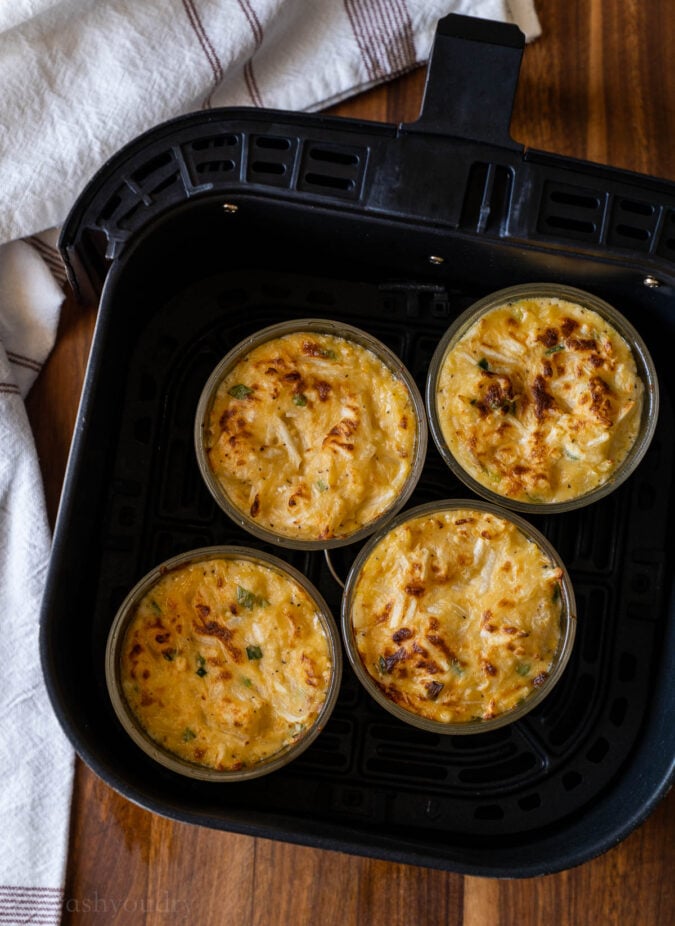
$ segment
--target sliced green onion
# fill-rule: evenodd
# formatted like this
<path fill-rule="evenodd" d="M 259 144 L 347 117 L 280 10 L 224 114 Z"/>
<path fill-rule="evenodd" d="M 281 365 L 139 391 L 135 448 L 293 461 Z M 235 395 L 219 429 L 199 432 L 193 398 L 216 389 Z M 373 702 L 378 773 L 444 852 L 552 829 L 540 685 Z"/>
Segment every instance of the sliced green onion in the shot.
<path fill-rule="evenodd" d="M 239 585 L 237 587 L 237 602 L 248 610 L 252 610 L 256 606 L 260 607 L 269 605 L 269 601 L 261 596 L 257 595 L 251 591 Z"/>
<path fill-rule="evenodd" d="M 254 392 L 252 391 L 254 390 L 243 384 L 236 384 L 229 389 L 228 392 L 229 395 L 237 399 L 243 399 Z"/>

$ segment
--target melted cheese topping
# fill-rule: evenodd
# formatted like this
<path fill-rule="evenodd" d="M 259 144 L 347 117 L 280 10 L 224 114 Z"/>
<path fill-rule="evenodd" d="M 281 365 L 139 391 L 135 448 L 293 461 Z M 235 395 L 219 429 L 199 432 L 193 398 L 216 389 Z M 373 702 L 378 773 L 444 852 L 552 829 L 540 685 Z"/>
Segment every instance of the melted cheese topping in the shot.
<path fill-rule="evenodd" d="M 127 630 L 121 653 L 122 690 L 129 706 L 148 735 L 167 751 L 191 762 L 219 770 L 232 770 L 262 762 L 300 739 L 313 724 L 325 700 L 332 672 L 329 644 L 313 601 L 298 583 L 270 568 L 244 560 L 215 559 L 183 566 L 164 575 L 141 600 Z"/>
<path fill-rule="evenodd" d="M 211 468 L 232 503 L 262 527 L 287 538 L 307 540 L 346 537 L 375 520 L 395 503 L 411 471 L 417 432 L 416 416 L 408 388 L 373 352 L 349 340 L 325 334 L 301 332 L 277 338 L 256 347 L 236 365 L 219 385 L 204 438 Z"/>
<path fill-rule="evenodd" d="M 515 500 L 551 503 L 577 498 L 606 483 L 626 457 L 636 439 L 640 424 L 644 390 L 629 346 L 616 330 L 596 312 L 568 301 L 549 298 L 520 299 L 486 312 L 459 340 L 444 359 L 437 384 L 437 412 L 442 434 L 453 456 L 474 479 L 496 493 Z"/>
<path fill-rule="evenodd" d="M 354 590 L 351 619 L 356 647 L 365 668 L 385 697 L 401 707 L 429 719 L 446 723 L 491 718 L 510 710 L 546 681 L 557 650 L 561 631 L 562 599 L 559 584 L 563 572 L 512 523 L 480 510 L 460 509 L 419 516 L 393 529 L 375 547 L 363 566 Z"/>

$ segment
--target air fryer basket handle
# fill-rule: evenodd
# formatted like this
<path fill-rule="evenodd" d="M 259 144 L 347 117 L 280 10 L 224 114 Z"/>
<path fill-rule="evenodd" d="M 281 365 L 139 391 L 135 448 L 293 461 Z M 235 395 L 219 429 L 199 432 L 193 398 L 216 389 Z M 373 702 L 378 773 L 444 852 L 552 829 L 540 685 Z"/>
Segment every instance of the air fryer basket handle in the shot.
<path fill-rule="evenodd" d="M 522 149 L 511 138 L 509 129 L 525 38 L 516 25 L 451 14 L 439 21 L 428 67 L 424 96 L 420 118 L 406 129 L 413 131 L 457 137 L 477 142 L 484 142 L 513 149 Z"/>

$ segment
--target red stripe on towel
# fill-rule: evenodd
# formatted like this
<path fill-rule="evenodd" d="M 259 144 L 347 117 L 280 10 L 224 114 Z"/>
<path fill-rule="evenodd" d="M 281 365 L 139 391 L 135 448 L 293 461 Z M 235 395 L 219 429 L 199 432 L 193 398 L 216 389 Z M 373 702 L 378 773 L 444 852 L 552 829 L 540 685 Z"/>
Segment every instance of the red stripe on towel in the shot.
<path fill-rule="evenodd" d="M 239 4 L 247 19 L 252 30 L 257 50 L 262 45 L 263 37 L 263 28 L 255 10 L 249 0 L 238 0 Z"/>
<path fill-rule="evenodd" d="M 369 78 L 373 82 L 380 81 L 401 74 L 415 66 L 416 59 L 412 23 L 405 0 L 344 0 L 345 9 Z"/>
<path fill-rule="evenodd" d="M 406 0 L 395 0 L 394 7 L 400 14 L 402 22 L 402 39 L 404 50 L 405 64 L 409 67 L 417 64 L 417 55 L 415 45 L 413 27 Z"/>
<path fill-rule="evenodd" d="M 263 106 L 262 96 L 261 95 L 254 76 L 252 63 L 252 59 L 249 59 L 244 67 L 244 77 L 249 94 L 251 97 L 254 104 L 259 107 Z"/>
<path fill-rule="evenodd" d="M 62 888 L 40 887 L 26 887 L 10 885 L 0 885 L 0 924 L 10 924 L 14 926 L 19 923 L 52 924 L 56 926 L 61 922 L 64 894 Z"/>
<path fill-rule="evenodd" d="M 345 8 L 370 81 L 382 80 L 386 74 L 381 68 L 374 52 L 377 40 L 372 30 L 372 20 L 364 0 L 345 0 Z"/>
<path fill-rule="evenodd" d="M 64 284 L 67 280 L 67 276 L 66 269 L 59 251 L 55 248 L 49 245 L 34 235 L 24 239 L 29 244 L 35 248 L 48 267 L 59 284 Z"/>
<path fill-rule="evenodd" d="M 204 100 L 202 104 L 202 108 L 208 108 L 211 104 L 212 94 L 222 80 L 224 75 L 222 64 L 216 51 L 208 35 L 193 1 L 194 0 L 182 0 L 183 6 L 191 26 L 200 44 L 210 66 L 213 72 L 214 81 L 212 90 Z"/>
<path fill-rule="evenodd" d="M 399 34 L 391 18 L 391 11 L 387 4 L 383 4 L 375 0 L 371 0 L 369 12 L 377 38 L 377 42 L 379 49 L 380 66 L 385 70 L 387 74 L 398 71 L 401 66 L 400 49 L 398 43 Z"/>
<path fill-rule="evenodd" d="M 10 351 L 6 351 L 7 357 L 10 362 L 16 365 L 28 368 L 38 373 L 42 368 L 42 364 L 31 358 Z"/>
<path fill-rule="evenodd" d="M 52 887 L 36 887 L 12 885 L 0 885 L 0 900 L 6 897 L 14 898 L 15 897 L 30 899 L 40 895 L 44 896 L 45 901 L 53 899 L 54 902 L 59 902 L 63 895 L 63 889 Z"/>
<path fill-rule="evenodd" d="M 261 47 L 264 36 L 263 28 L 260 20 L 250 0 L 238 0 L 239 5 L 247 20 L 251 29 L 253 35 L 256 51 Z M 254 75 L 253 66 L 253 56 L 251 56 L 244 66 L 244 79 L 250 96 L 254 104 L 260 108 L 264 105 L 262 97 Z"/>
<path fill-rule="evenodd" d="M 377 9 L 379 16 L 388 21 L 383 29 L 383 38 L 385 45 L 385 50 L 389 63 L 389 70 L 393 73 L 399 73 L 408 67 L 414 62 L 415 56 L 414 43 L 412 39 L 412 24 L 404 3 L 397 0 L 390 0 L 386 2 L 379 0 L 374 0 L 374 5 Z"/>

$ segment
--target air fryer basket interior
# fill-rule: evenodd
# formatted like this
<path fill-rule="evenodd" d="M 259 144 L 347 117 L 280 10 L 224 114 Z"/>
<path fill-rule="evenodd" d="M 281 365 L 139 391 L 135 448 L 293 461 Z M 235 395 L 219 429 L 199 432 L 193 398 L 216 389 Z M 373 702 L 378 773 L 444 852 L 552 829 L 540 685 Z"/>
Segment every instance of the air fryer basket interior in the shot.
<path fill-rule="evenodd" d="M 668 526 L 672 506 L 674 425 L 668 347 L 673 341 L 671 244 L 675 192 L 668 184 L 527 152 L 473 124 L 466 139 L 443 134 L 436 119 L 434 85 L 427 92 L 427 118 L 406 129 L 274 113 L 212 112 L 162 127 L 121 155 L 82 196 L 62 237 L 62 249 L 81 287 L 102 288 L 100 311 L 58 520 L 42 618 L 43 665 L 56 713 L 83 758 L 111 785 L 144 807 L 189 822 L 480 875 L 524 876 L 565 869 L 603 851 L 640 823 L 671 784 L 675 752 L 673 671 L 675 622 L 671 597 L 673 550 Z M 200 478 L 191 440 L 199 392 L 218 360 L 245 335 L 288 317 L 331 317 L 367 329 L 401 356 L 422 389 L 431 353 L 451 320 L 477 298 L 508 285 L 542 280 L 562 282 L 592 291 L 619 308 L 642 334 L 659 370 L 662 404 L 655 440 L 634 476 L 613 495 L 579 512 L 531 519 L 550 539 L 570 569 L 579 608 L 577 639 L 569 666 L 554 692 L 530 716 L 510 727 L 472 737 L 440 737 L 407 727 L 372 703 L 348 668 L 335 712 L 322 734 L 296 762 L 275 774 L 275 787 L 256 781 L 224 786 L 184 779 L 155 765 L 124 735 L 107 697 L 102 668 L 107 632 L 118 605 L 140 576 L 173 554 L 212 544 L 265 545 L 240 531 L 216 506 Z M 467 495 L 430 446 L 423 476 L 409 504 Z M 316 583 L 337 617 L 341 592 L 321 554 L 276 550 Z M 481 31 L 451 16 L 440 29 L 466 49 L 507 36 L 500 48 L 509 57 L 517 46 L 512 31 Z M 646 249 L 616 240 L 629 212 L 645 228 L 650 218 L 625 207 L 634 202 L 650 203 L 661 216 Z M 348 547 L 332 555 L 336 568 L 345 573 L 356 551 Z M 600 226 L 587 213 L 600 208 L 618 219 Z M 654 275 L 661 286 L 644 285 Z"/>

